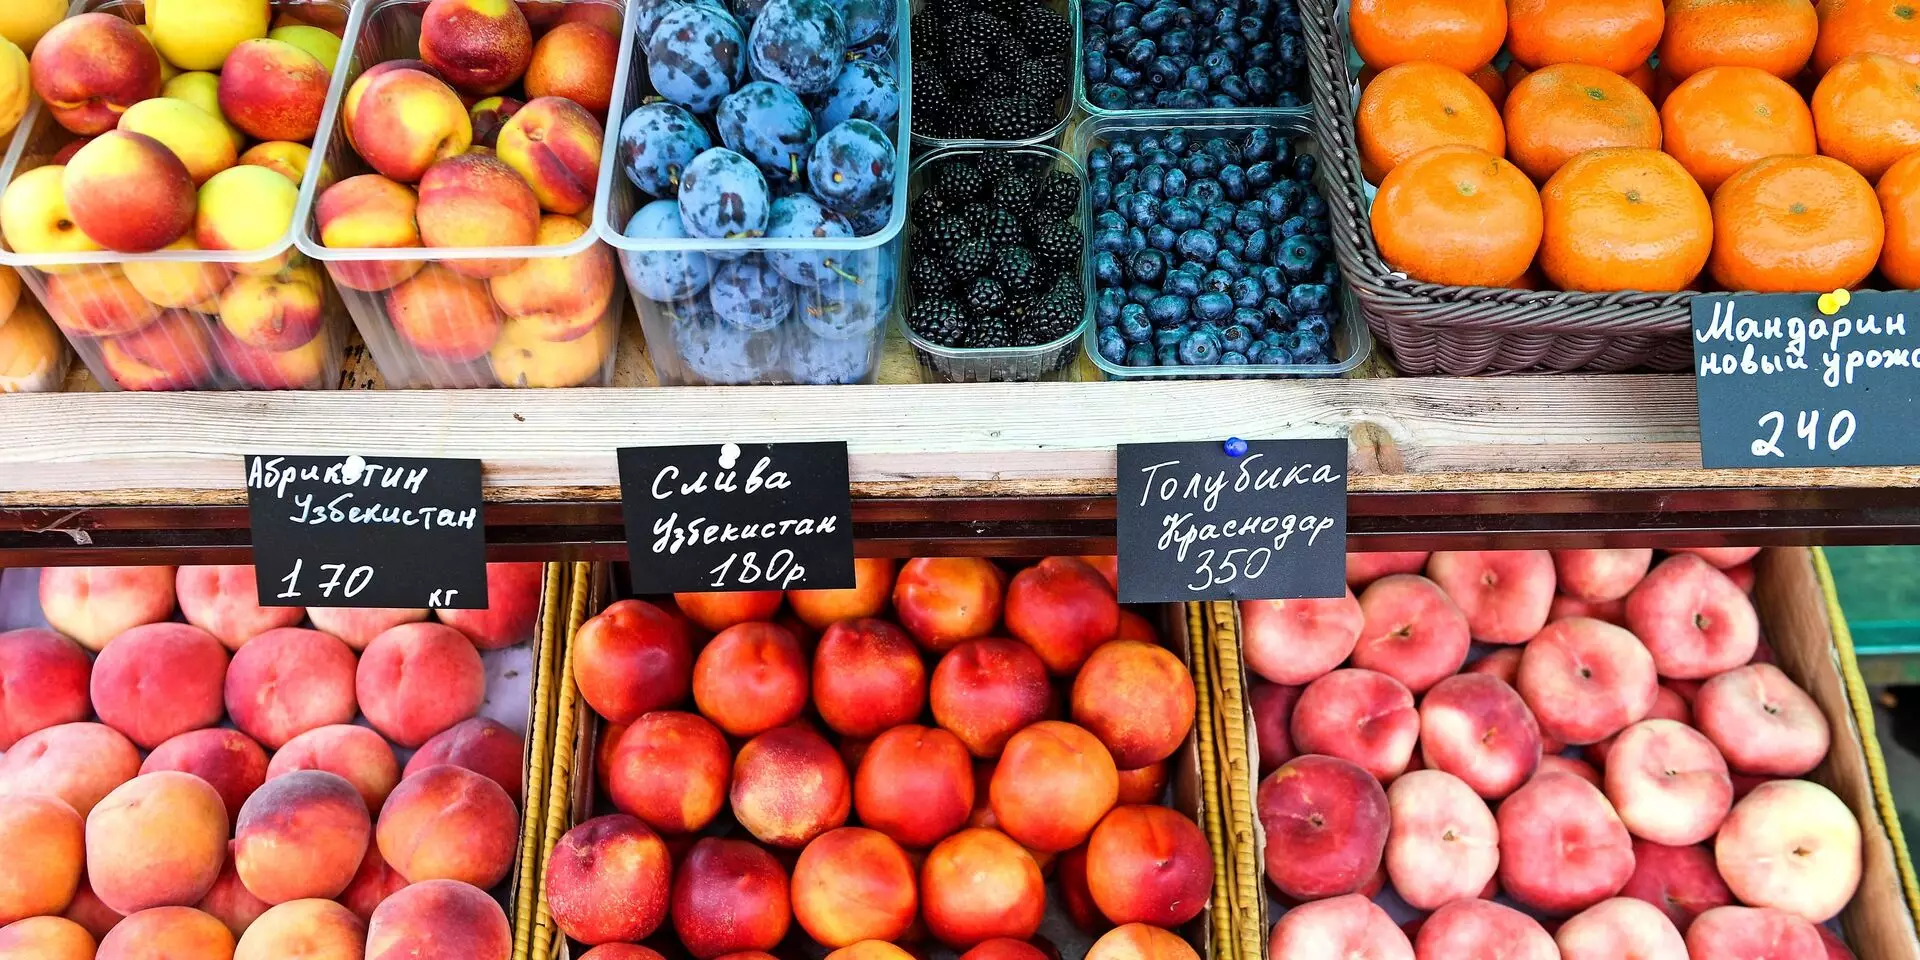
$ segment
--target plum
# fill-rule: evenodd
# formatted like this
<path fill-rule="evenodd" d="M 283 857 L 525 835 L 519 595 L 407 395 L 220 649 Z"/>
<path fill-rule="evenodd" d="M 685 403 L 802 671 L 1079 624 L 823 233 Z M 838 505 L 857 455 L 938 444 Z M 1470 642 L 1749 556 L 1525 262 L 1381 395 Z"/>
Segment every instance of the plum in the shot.
<path fill-rule="evenodd" d="M 743 78 L 745 39 L 737 22 L 723 9 L 703 4 L 682 4 L 663 14 L 650 36 L 646 52 L 649 77 L 657 93 L 697 114 L 711 113 L 719 103 Z"/>
<path fill-rule="evenodd" d="M 769 0 L 755 20 L 747 43 L 747 51 L 756 77 L 774 81 L 799 94 L 820 94 L 829 88 L 844 62 L 848 38 L 846 25 L 830 0 Z"/>
<path fill-rule="evenodd" d="M 763 380 L 780 364 L 782 344 L 778 331 L 752 331 L 721 321 L 706 297 L 676 302 L 671 305 L 671 340 L 676 351 L 689 370 L 703 381 L 718 384 L 746 384 Z"/>
<path fill-rule="evenodd" d="M 722 321 L 749 331 L 765 331 L 778 326 L 792 316 L 795 303 L 794 288 L 762 256 L 752 255 L 722 266 L 715 272 L 710 288 L 710 295 L 715 312 Z"/>
<path fill-rule="evenodd" d="M 884 128 L 898 119 L 899 93 L 896 76 L 888 65 L 869 59 L 849 61 L 836 78 L 819 113 L 818 121 L 821 127 L 831 129 L 851 119 L 867 120 Z"/>
<path fill-rule="evenodd" d="M 694 296 L 706 288 L 713 275 L 712 263 L 702 252 L 690 250 L 660 250 L 656 251 L 623 251 L 621 257 L 624 271 L 631 286 L 643 295 L 658 301 L 678 300 Z M 656 200 L 641 208 L 630 220 L 625 231 L 626 237 L 640 239 L 688 239 L 678 202 L 670 200 Z"/>
<path fill-rule="evenodd" d="M 685 228 L 690 235 L 710 239 L 732 239 L 758 237 L 766 231 L 770 212 L 770 192 L 766 180 L 752 161 L 732 150 L 716 146 L 701 153 L 688 166 L 681 176 L 680 211 Z"/>
<path fill-rule="evenodd" d="M 854 236 L 854 230 L 844 217 L 826 208 L 810 196 L 796 194 L 776 199 L 772 205 L 767 233 L 769 238 L 849 238 Z M 792 283 L 816 287 L 827 277 L 841 275 L 844 252 L 836 249 L 806 249 L 802 250 L 769 250 L 766 258 L 780 274 Z"/>
<path fill-rule="evenodd" d="M 790 325 L 785 330 L 786 342 L 784 350 L 787 365 L 793 380 L 805 384 L 846 384 L 863 382 L 870 376 L 873 366 L 873 342 L 870 338 L 828 339 L 817 336 L 803 325 Z"/>
<path fill-rule="evenodd" d="M 883 206 L 893 192 L 895 173 L 895 150 L 883 130 L 868 120 L 852 119 L 837 125 L 822 134 L 815 144 L 808 166 L 809 184 L 814 195 L 831 208 L 850 216 Z"/>
<path fill-rule="evenodd" d="M 656 101 L 637 108 L 622 122 L 619 132 L 619 155 L 625 175 L 641 190 L 657 198 L 672 199 L 678 197 L 681 176 L 688 164 L 701 153 L 714 145 L 707 131 L 692 114 L 682 107 L 665 101 Z"/>
<path fill-rule="evenodd" d="M 759 80 L 747 84 L 723 99 L 716 115 L 716 126 L 725 145 L 755 162 L 772 185 L 801 184 L 809 153 L 817 137 L 813 117 L 795 93 L 775 83 Z"/>

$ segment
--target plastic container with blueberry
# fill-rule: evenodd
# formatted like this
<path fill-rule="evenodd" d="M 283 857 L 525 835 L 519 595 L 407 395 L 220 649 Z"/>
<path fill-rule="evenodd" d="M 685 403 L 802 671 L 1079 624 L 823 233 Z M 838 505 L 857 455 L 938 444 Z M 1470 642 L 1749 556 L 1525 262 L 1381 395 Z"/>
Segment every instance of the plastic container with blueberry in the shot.
<path fill-rule="evenodd" d="M 1267 110 L 1280 114 L 1307 114 L 1306 50 L 1295 0 L 1080 0 L 1077 20 L 1080 67 L 1076 90 L 1077 107 L 1091 116 L 1135 115 L 1171 122 L 1193 118 L 1196 112 Z"/>

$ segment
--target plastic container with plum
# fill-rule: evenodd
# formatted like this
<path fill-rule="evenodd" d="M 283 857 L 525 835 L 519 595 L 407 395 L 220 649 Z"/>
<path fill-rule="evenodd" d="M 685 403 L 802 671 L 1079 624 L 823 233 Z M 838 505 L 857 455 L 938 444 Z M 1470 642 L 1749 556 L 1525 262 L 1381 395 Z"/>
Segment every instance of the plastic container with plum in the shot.
<path fill-rule="evenodd" d="M 302 179 L 337 53 L 330 30 L 346 19 L 345 0 L 280 0 L 257 22 L 222 21 L 224 32 L 193 24 L 192 7 L 173 6 L 187 15 L 146 25 L 144 5 L 116 0 L 79 0 L 65 20 L 37 43 L 33 55 L 38 93 L 0 165 L 0 232 L 6 241 L 0 264 L 14 265 L 103 387 L 138 390 L 331 388 L 339 385 L 347 320 L 325 272 L 294 249 L 293 234 Z M 47 98 L 79 107 L 51 108 Z"/>
<path fill-rule="evenodd" d="M 295 241 L 330 272 L 387 385 L 400 388 L 605 386 L 611 379 L 623 305 L 615 257 L 597 237 L 591 217 L 600 168 L 607 157 L 605 119 L 621 52 L 624 13 L 618 0 L 586 0 L 505 6 L 498 16 L 460 0 L 376 0 L 356 6 L 346 30 L 347 46 L 315 147 L 326 163 L 305 185 L 306 208 Z"/>
<path fill-rule="evenodd" d="M 906 0 L 731 0 L 677 5 L 641 5 L 629 19 L 633 51 L 622 59 L 614 112 L 620 117 L 613 160 L 602 169 L 596 223 L 603 238 L 619 250 L 658 378 L 667 385 L 872 382 L 898 280 L 898 249 L 905 221 L 909 114 Z"/>

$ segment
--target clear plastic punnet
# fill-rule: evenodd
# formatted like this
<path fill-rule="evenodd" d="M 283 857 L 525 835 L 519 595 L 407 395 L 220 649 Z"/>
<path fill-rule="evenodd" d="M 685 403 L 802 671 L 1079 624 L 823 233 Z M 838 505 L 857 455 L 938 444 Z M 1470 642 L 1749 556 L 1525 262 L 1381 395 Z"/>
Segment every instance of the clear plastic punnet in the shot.
<path fill-rule="evenodd" d="M 313 389 L 338 387 L 348 332 L 344 308 L 325 272 L 295 249 L 293 224 L 299 217 L 299 182 L 310 154 L 307 140 L 274 131 L 273 104 L 249 104 L 249 116 L 268 118 L 247 133 L 221 111 L 217 69 L 229 75 L 281 73 L 314 105 L 337 63 L 324 60 L 324 44 L 275 38 L 218 47 L 207 64 L 176 65 L 162 58 L 158 79 L 140 69 L 122 81 L 159 92 L 104 114 L 90 104 L 58 111 L 35 97 L 0 165 L 6 195 L 0 204 L 1 264 L 14 266 L 103 388 L 138 390 Z M 85 33 L 66 53 L 113 48 L 141 38 L 121 24 L 143 25 L 145 6 L 128 0 L 76 0 L 63 27 L 85 16 Z M 275 19 L 320 33 L 347 19 L 347 0 L 275 0 Z M 22 305 L 0 330 L 0 350 L 37 319 Z M 0 385 L 16 374 L 0 357 Z M 44 38 L 35 55 L 51 56 Z M 104 237 L 83 230 L 90 220 Z"/>
<path fill-rule="evenodd" d="M 934 136 L 925 132 L 926 124 L 914 136 L 915 146 L 925 148 L 1031 145 L 1062 146 L 1076 108 L 1081 65 L 1079 0 L 1040 0 L 1042 5 L 1064 15 L 1074 26 L 1065 64 L 1070 74 L 1069 82 L 1054 102 L 1054 108 L 1059 119 L 1054 125 L 1032 135 L 1012 140 L 1001 140 L 985 137 Z M 926 5 L 925 0 L 914 0 L 915 13 L 919 14 Z"/>
<path fill-rule="evenodd" d="M 756 65 L 749 76 L 742 61 L 736 81 L 700 89 L 663 59 L 656 69 L 646 47 L 657 34 L 668 51 L 701 31 L 752 33 L 712 0 L 678 8 L 684 22 L 663 30 L 661 9 L 632 14 L 614 100 L 613 160 L 602 166 L 595 221 L 602 238 L 618 250 L 658 379 L 664 385 L 866 383 L 875 380 L 899 281 L 899 247 L 905 230 L 910 132 L 908 1 L 869 3 L 843 58 L 821 60 L 820 82 L 797 94 Z M 784 16 L 823 0 L 771 0 L 764 8 Z M 672 87 L 672 100 L 656 88 L 655 72 Z M 898 97 L 886 103 L 885 76 L 891 76 Z M 684 171 L 699 201 L 681 190 Z M 740 58 L 751 58 L 753 44 L 740 42 Z"/>
<path fill-rule="evenodd" d="M 387 386 L 394 388 L 562 387 L 607 385 L 611 382 L 624 305 L 617 260 L 596 233 L 592 192 L 611 156 L 612 140 L 599 104 L 554 92 L 562 86 L 549 77 L 533 83 L 546 42 L 582 44 L 578 53 L 551 52 L 582 74 L 624 69 L 630 14 L 618 0 L 563 0 L 521 7 L 529 11 L 534 69 L 490 81 L 443 75 L 421 60 L 425 0 L 367 0 L 355 4 L 314 151 L 324 161 L 304 185 L 295 242 L 330 273 Z"/>

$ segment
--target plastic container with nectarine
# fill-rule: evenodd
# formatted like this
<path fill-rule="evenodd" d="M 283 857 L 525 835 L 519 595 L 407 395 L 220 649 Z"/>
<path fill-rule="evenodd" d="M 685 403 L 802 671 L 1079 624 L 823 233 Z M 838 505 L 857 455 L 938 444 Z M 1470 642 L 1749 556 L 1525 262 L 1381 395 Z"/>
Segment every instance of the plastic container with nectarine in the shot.
<path fill-rule="evenodd" d="M 611 379 L 624 304 L 614 252 L 595 234 L 594 203 L 600 169 L 611 152 L 603 129 L 623 52 L 624 6 L 616 0 L 592 0 L 494 5 L 457 0 L 373 0 L 356 5 L 346 28 L 346 46 L 314 147 L 325 162 L 305 184 L 296 244 L 330 272 L 388 387 L 557 387 L 604 385 Z"/>

